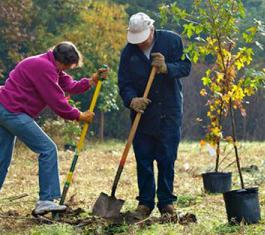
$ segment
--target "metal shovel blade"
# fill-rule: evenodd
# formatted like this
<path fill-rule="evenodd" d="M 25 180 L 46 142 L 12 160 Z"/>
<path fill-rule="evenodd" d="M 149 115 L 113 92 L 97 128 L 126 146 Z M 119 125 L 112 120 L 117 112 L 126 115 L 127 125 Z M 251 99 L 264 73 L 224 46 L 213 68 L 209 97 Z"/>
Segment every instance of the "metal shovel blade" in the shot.
<path fill-rule="evenodd" d="M 125 201 L 120 199 L 116 199 L 115 197 L 108 196 L 107 194 L 103 193 L 101 193 L 99 197 L 93 207 L 92 211 L 93 215 L 95 215 L 104 218 L 112 218 L 119 217 L 120 213 L 120 211 Z"/>

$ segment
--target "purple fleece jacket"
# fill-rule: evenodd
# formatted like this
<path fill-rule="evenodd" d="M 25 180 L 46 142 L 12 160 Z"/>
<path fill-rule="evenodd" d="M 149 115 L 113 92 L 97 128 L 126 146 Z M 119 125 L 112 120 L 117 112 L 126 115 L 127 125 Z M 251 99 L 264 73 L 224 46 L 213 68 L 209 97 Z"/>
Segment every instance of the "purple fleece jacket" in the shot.
<path fill-rule="evenodd" d="M 51 108 L 58 115 L 65 119 L 72 120 L 78 120 L 80 113 L 78 109 L 71 107 L 65 97 L 65 92 L 72 94 L 77 94 L 82 93 L 89 89 L 90 89 L 90 79 L 86 78 L 83 78 L 79 81 L 74 81 L 72 77 L 65 72 L 57 70 L 54 57 L 51 50 L 46 53 L 26 58 L 19 63 L 17 65 L 10 73 L 8 78 L 4 86 L 0 88 L 0 103 L 9 111 L 15 113 L 25 113 L 34 118 L 47 106 Z"/>

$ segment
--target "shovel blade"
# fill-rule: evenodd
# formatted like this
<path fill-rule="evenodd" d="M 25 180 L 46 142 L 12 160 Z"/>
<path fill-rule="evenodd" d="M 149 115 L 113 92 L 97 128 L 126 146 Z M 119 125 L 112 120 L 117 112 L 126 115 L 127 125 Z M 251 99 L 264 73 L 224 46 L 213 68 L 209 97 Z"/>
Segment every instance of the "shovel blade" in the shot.
<path fill-rule="evenodd" d="M 93 215 L 95 215 L 104 218 L 112 218 L 119 217 L 120 213 L 120 211 L 125 201 L 120 199 L 116 199 L 115 197 L 108 196 L 107 194 L 103 193 L 101 193 L 93 207 L 92 211 Z"/>

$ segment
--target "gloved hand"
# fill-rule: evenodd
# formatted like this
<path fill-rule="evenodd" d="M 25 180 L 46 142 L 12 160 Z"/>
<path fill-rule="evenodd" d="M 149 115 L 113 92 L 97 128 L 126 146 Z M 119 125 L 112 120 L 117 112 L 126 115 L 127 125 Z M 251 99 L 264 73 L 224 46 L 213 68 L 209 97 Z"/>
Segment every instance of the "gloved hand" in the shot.
<path fill-rule="evenodd" d="M 91 123 L 95 115 L 95 114 L 94 112 L 86 111 L 84 112 L 80 112 L 80 115 L 78 121 L 85 121 L 83 122 Z"/>
<path fill-rule="evenodd" d="M 149 103 L 151 103 L 151 100 L 147 98 L 140 97 L 136 97 L 132 99 L 130 104 L 130 108 L 137 112 L 142 113 L 144 113 L 144 111 Z"/>
<path fill-rule="evenodd" d="M 159 73 L 166 74 L 167 72 L 167 66 L 165 62 L 165 58 L 161 53 L 157 52 L 158 53 L 153 53 L 151 54 L 152 60 L 152 66 L 158 67 L 157 68 L 157 73 Z"/>
<path fill-rule="evenodd" d="M 91 84 L 92 86 L 96 86 L 99 79 L 100 78 L 106 79 L 108 75 L 109 71 L 109 68 L 101 68 L 97 70 L 97 72 L 92 74 Z"/>

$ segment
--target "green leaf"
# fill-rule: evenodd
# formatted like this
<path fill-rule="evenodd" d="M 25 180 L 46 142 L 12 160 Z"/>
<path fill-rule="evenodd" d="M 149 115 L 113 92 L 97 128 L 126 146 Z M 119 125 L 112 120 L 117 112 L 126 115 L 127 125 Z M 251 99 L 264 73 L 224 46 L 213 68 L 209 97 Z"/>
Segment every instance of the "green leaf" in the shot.
<path fill-rule="evenodd" d="M 253 26 L 249 28 L 244 32 L 243 32 L 242 36 L 246 43 L 248 43 L 252 42 L 257 32 L 257 26 Z"/>
<path fill-rule="evenodd" d="M 200 34 L 203 30 L 203 26 L 200 24 L 193 27 L 195 27 L 195 32 L 196 34 Z"/>
<path fill-rule="evenodd" d="M 190 37 L 194 34 L 192 33 L 195 32 L 195 27 L 193 23 L 188 23 L 190 24 L 185 24 L 183 25 L 184 29 L 184 33 L 186 34 L 188 38 L 192 38 Z"/>
<path fill-rule="evenodd" d="M 211 83 L 211 79 L 208 77 L 202 77 L 202 79 L 201 79 L 203 83 L 204 86 L 209 86 Z"/>

